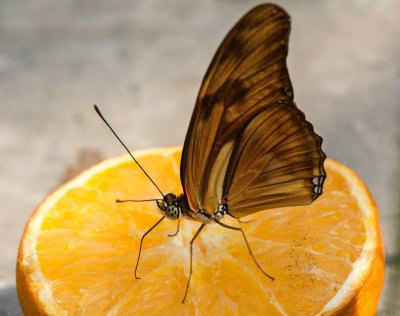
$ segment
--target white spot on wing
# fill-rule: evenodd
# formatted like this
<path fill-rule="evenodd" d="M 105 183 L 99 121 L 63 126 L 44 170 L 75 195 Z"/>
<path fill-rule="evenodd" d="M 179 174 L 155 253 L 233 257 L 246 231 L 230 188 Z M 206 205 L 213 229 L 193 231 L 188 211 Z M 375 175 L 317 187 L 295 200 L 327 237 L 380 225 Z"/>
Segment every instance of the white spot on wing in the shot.
<path fill-rule="evenodd" d="M 317 194 L 321 194 L 322 192 L 322 186 L 324 179 L 325 178 L 321 176 L 317 176 L 312 179 L 312 183 L 314 184 L 313 192 Z"/>

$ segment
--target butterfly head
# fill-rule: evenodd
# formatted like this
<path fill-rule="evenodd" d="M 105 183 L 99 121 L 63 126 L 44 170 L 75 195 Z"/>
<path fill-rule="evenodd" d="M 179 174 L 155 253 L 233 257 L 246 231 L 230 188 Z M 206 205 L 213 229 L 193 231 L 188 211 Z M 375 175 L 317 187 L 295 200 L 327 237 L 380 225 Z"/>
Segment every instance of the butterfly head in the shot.
<path fill-rule="evenodd" d="M 181 216 L 181 208 L 178 202 L 178 199 L 175 194 L 171 193 L 169 193 L 164 196 L 163 200 L 156 201 L 158 206 L 168 219 L 174 220 L 179 219 Z"/>

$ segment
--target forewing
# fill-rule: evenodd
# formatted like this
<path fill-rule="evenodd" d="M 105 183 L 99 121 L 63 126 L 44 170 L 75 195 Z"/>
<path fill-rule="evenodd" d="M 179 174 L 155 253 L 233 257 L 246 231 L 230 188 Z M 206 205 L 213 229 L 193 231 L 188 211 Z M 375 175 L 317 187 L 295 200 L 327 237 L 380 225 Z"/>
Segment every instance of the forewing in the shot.
<path fill-rule="evenodd" d="M 260 162 L 251 162 L 252 172 L 247 172 L 246 159 L 253 159 L 252 155 L 243 153 L 250 153 L 257 148 L 248 145 L 243 148 L 245 140 L 272 141 L 266 134 L 271 128 L 267 123 L 263 124 L 263 132 L 256 133 L 249 137 L 258 122 L 267 116 L 284 115 L 291 117 L 293 124 L 301 123 L 309 127 L 301 129 L 309 135 L 298 142 L 312 142 L 311 147 L 319 148 L 321 142 L 319 137 L 313 133 L 311 125 L 305 121 L 303 114 L 293 105 L 293 93 L 286 66 L 286 61 L 290 23 L 290 18 L 284 10 L 274 5 L 265 4 L 253 8 L 232 28 L 218 49 L 205 75 L 195 106 L 184 145 L 181 166 L 181 181 L 192 210 L 203 209 L 210 214 L 214 213 L 223 195 L 228 193 L 229 208 L 237 206 L 235 213 L 244 212 L 244 204 L 250 211 L 255 200 L 244 200 L 239 181 L 250 179 L 263 192 L 260 185 L 262 170 L 255 167 L 266 162 L 262 153 L 257 156 Z M 322 158 L 318 159 L 311 155 L 313 162 L 309 161 L 305 164 L 321 164 Z M 288 204 L 292 204 L 293 198 L 297 193 L 293 192 Z M 235 199 L 230 203 L 230 194 L 235 194 Z M 319 155 L 323 155 L 321 149 L 316 149 Z M 315 196 L 310 188 L 309 197 Z M 309 182 L 314 177 L 310 172 Z M 322 165 L 315 168 L 323 170 Z M 292 190 L 286 189 L 289 195 Z M 247 151 L 241 152 L 241 147 Z M 246 185 L 246 191 L 251 188 Z M 254 193 L 259 192 L 252 188 Z"/>

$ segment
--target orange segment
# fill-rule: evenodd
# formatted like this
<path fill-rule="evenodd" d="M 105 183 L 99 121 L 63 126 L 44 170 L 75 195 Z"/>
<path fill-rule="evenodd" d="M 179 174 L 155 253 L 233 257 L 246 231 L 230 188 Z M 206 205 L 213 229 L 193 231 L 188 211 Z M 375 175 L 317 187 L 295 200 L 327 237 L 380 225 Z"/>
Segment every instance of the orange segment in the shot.
<path fill-rule="evenodd" d="M 383 282 L 384 272 L 383 247 L 379 228 L 377 208 L 364 184 L 352 170 L 331 159 L 326 160 L 327 177 L 323 195 L 310 205 L 269 210 L 246 217 L 242 225 L 258 262 L 276 281 L 271 281 L 256 267 L 248 252 L 241 234 L 216 225 L 207 225 L 193 245 L 193 275 L 186 303 L 181 304 L 189 272 L 189 243 L 201 223 L 183 220 L 177 237 L 166 237 L 175 232 L 177 222 L 165 220 L 145 238 L 138 271 L 139 281 L 133 276 L 141 236 L 161 217 L 155 202 L 131 203 L 116 203 L 114 199 L 138 199 L 159 198 L 158 192 L 127 155 L 110 159 L 86 171 L 51 194 L 35 211 L 28 222 L 21 241 L 17 265 L 17 289 L 23 312 L 29 315 L 179 315 L 374 315 Z M 164 192 L 181 193 L 179 174 L 181 147 L 170 147 L 135 152 L 135 156 Z M 226 217 L 225 222 L 232 225 L 240 225 L 234 220 Z"/>

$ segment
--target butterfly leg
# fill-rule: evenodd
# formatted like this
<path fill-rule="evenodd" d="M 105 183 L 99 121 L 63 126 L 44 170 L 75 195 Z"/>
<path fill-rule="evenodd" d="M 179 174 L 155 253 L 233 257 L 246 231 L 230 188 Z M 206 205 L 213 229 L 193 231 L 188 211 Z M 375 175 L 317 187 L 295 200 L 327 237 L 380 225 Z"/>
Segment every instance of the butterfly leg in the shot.
<path fill-rule="evenodd" d="M 186 298 L 189 287 L 190 282 L 192 273 L 192 247 L 193 243 L 200 233 L 205 226 L 207 224 L 203 223 L 199 228 L 194 236 L 190 242 L 190 271 L 189 276 L 186 287 L 185 293 L 183 298 L 182 303 L 184 303 Z"/>
<path fill-rule="evenodd" d="M 176 236 L 179 232 L 180 223 L 180 219 L 178 219 L 177 229 L 175 233 L 173 234 L 168 234 L 168 237 L 172 237 Z"/>
<path fill-rule="evenodd" d="M 257 266 L 263 273 L 265 275 L 272 280 L 275 280 L 275 278 L 266 273 L 261 267 L 256 260 L 253 254 L 248 241 L 244 232 L 242 228 L 230 226 L 221 222 L 216 219 L 214 219 L 215 222 L 220 225 L 226 228 L 234 230 L 237 230 L 241 232 L 243 236 L 249 252 L 254 261 Z"/>
<path fill-rule="evenodd" d="M 241 220 L 238 218 L 237 218 L 228 212 L 225 213 L 238 221 L 238 222 L 242 224 L 242 223 L 244 224 L 253 222 L 253 220 L 249 220 L 245 221 Z"/>
<path fill-rule="evenodd" d="M 244 221 L 237 218 L 235 219 L 241 224 L 245 224 L 250 223 L 255 221 L 253 220 L 248 220 Z"/>
<path fill-rule="evenodd" d="M 140 257 L 141 253 L 142 245 L 144 237 L 154 229 L 165 217 L 164 215 L 163 217 L 158 220 L 157 223 L 156 223 L 143 235 L 141 239 L 139 251 L 136 265 L 135 270 L 135 277 L 136 279 L 140 279 L 141 278 L 137 277 L 137 271 Z"/>

